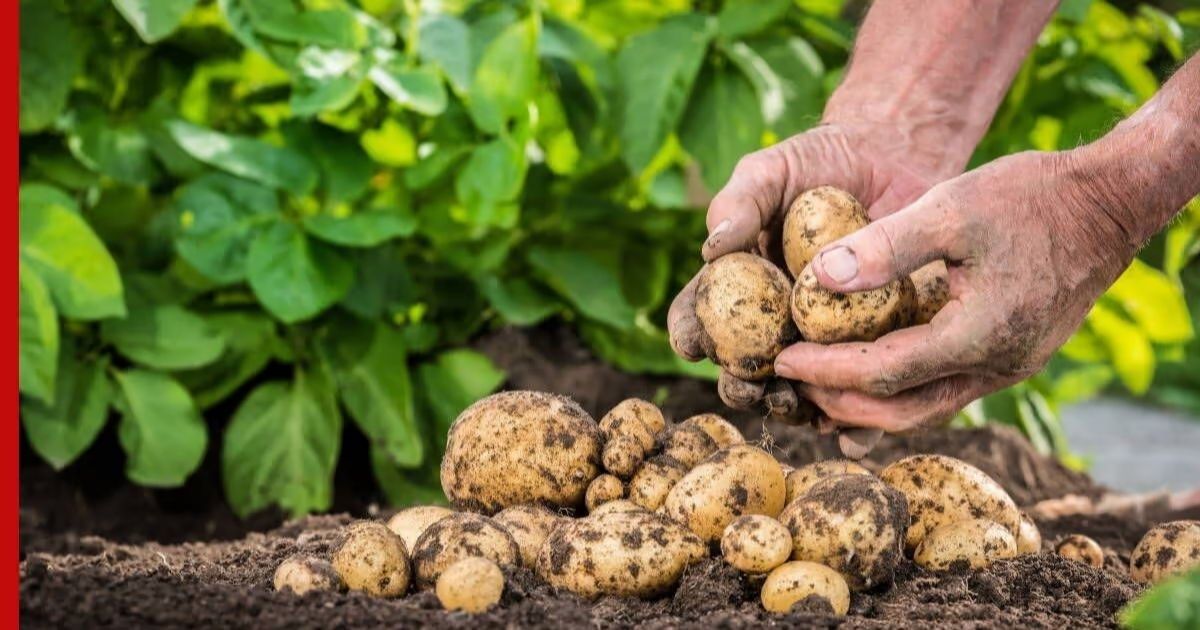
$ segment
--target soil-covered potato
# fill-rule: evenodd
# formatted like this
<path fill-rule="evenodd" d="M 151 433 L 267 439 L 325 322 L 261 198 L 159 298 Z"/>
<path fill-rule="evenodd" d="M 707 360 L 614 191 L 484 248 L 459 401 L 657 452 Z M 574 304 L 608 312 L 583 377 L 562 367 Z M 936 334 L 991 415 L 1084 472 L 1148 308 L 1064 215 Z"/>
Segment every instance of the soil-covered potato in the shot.
<path fill-rule="evenodd" d="M 714 441 L 718 448 L 722 448 L 746 442 L 738 428 L 716 413 L 706 413 L 693 416 L 680 423 L 680 427 L 694 427 L 700 429 Z"/>
<path fill-rule="evenodd" d="M 680 462 L 686 467 L 690 469 L 718 450 L 718 444 L 706 432 L 695 426 L 685 426 L 681 424 L 672 428 L 667 436 L 663 450 L 664 454 Z"/>
<path fill-rule="evenodd" d="M 502 571 L 495 563 L 488 559 L 476 557 L 469 557 L 458 561 L 446 568 L 436 582 L 435 593 L 443 608 L 450 610 L 460 610 L 472 614 L 482 612 L 498 603 L 503 592 L 504 578 Z"/>
<path fill-rule="evenodd" d="M 871 475 L 846 474 L 829 477 L 821 480 L 785 508 L 780 518 L 791 534 L 793 542 L 793 559 L 821 563 L 841 573 L 850 588 L 856 591 L 891 582 L 902 553 L 905 530 L 909 515 L 903 494 Z"/>
<path fill-rule="evenodd" d="M 909 274 L 915 290 L 915 312 L 913 324 L 927 324 L 945 306 L 949 299 L 949 284 L 947 270 L 944 261 L 934 261 Z"/>
<path fill-rule="evenodd" d="M 792 540 L 787 528 L 774 518 L 762 515 L 743 515 L 734 520 L 725 530 L 721 538 L 721 551 L 724 558 L 731 566 L 745 573 L 756 574 L 764 574 L 787 561 L 792 552 Z"/>
<path fill-rule="evenodd" d="M 1088 565 L 1094 568 L 1102 568 L 1104 564 L 1104 554 L 1102 549 L 1096 541 L 1089 537 L 1079 534 L 1074 534 L 1066 537 L 1056 545 L 1055 551 L 1059 556 Z"/>
<path fill-rule="evenodd" d="M 792 470 L 786 473 L 787 504 L 791 504 L 795 499 L 800 497 L 819 481 L 832 476 L 848 474 L 861 475 L 871 475 L 870 471 L 854 461 L 843 459 L 836 459 L 814 462 Z"/>
<path fill-rule="evenodd" d="M 602 460 L 605 470 L 614 475 L 623 479 L 628 479 L 638 470 L 644 461 L 645 451 L 636 438 L 629 435 L 618 435 L 605 442 L 602 455 Z"/>
<path fill-rule="evenodd" d="M 1020 517 L 1020 522 L 1016 537 L 1017 551 L 1019 555 L 1035 554 L 1041 552 L 1042 540 L 1040 531 L 1036 524 L 1028 514 L 1021 512 Z"/>
<path fill-rule="evenodd" d="M 759 380 L 772 375 L 774 360 L 781 350 L 796 339 L 796 328 L 791 318 L 788 305 L 790 283 L 786 274 L 767 260 L 749 253 L 732 253 L 719 258 L 705 266 L 700 273 L 696 291 L 696 315 L 706 338 L 702 342 L 709 358 L 738 378 L 745 380 Z"/>
<path fill-rule="evenodd" d="M 652 403 L 641 399 L 631 398 L 621 402 L 610 410 L 600 421 L 600 427 L 606 439 L 610 441 L 619 436 L 628 436 L 637 440 L 644 454 L 654 449 L 657 434 L 663 430 L 666 424 L 660 409 Z"/>
<path fill-rule="evenodd" d="M 763 607 L 773 613 L 788 613 L 795 607 L 811 612 L 823 612 L 838 615 L 845 615 L 849 609 L 850 591 L 843 577 L 836 571 L 818 563 L 803 561 L 790 561 L 772 570 L 764 582 L 760 596 Z"/>
<path fill-rule="evenodd" d="M 602 435 L 598 425 L 577 403 L 567 397 L 532 391 L 508 391 L 486 397 L 464 410 L 450 428 L 441 469 L 441 483 L 447 497 L 458 506 L 490 515 L 510 505 L 538 503 L 556 507 L 576 507 L 582 504 L 587 485 L 600 472 Z"/>
<path fill-rule="evenodd" d="M 411 576 L 409 554 L 401 538 L 382 523 L 371 521 L 359 521 L 346 526 L 344 533 L 344 538 L 333 552 L 331 564 L 343 583 L 352 590 L 359 590 L 378 597 L 400 597 L 407 591 Z"/>
<path fill-rule="evenodd" d="M 628 497 L 631 502 L 645 509 L 652 511 L 656 510 L 662 505 L 671 489 L 681 480 L 690 468 L 669 455 L 659 455 L 648 459 L 630 481 L 628 485 Z"/>
<path fill-rule="evenodd" d="M 588 516 L 596 516 L 607 513 L 614 512 L 637 511 L 647 511 L 646 508 L 626 499 L 618 499 L 616 500 L 607 502 L 600 505 L 595 510 L 590 512 Z"/>
<path fill-rule="evenodd" d="M 417 539 L 428 527 L 439 520 L 453 514 L 455 511 L 443 506 L 427 505 L 425 506 L 414 506 L 400 510 L 387 521 L 387 527 L 401 538 L 405 544 L 406 550 L 414 550 Z"/>
<path fill-rule="evenodd" d="M 1144 584 L 1157 582 L 1167 577 L 1195 568 L 1200 568 L 1200 520 L 1181 520 L 1158 524 L 1149 530 L 1138 543 L 1130 557 L 1130 575 L 1134 580 Z"/>
<path fill-rule="evenodd" d="M 286 559 L 277 567 L 273 580 L 273 586 L 276 591 L 290 590 L 297 595 L 302 595 L 311 591 L 330 591 L 337 590 L 340 586 L 340 580 L 335 570 L 329 562 L 311 555 L 303 554 L 294 554 Z"/>
<path fill-rule="evenodd" d="M 681 526 L 660 515 L 640 510 L 608 512 L 570 521 L 553 531 L 540 551 L 537 564 L 537 573 L 552 586 L 565 589 L 585 598 L 595 598 L 600 596 L 651 597 L 669 590 L 678 580 L 687 566 L 706 556 L 707 549 L 701 540 Z"/>
<path fill-rule="evenodd" d="M 946 523 L 934 529 L 923 538 L 914 555 L 914 561 L 920 566 L 937 571 L 967 567 L 977 569 L 986 567 L 998 560 L 1016 557 L 1017 549 L 1015 538 L 1007 528 L 988 519 L 971 519 Z"/>
<path fill-rule="evenodd" d="M 609 473 L 596 477 L 589 486 L 586 493 L 585 502 L 588 512 L 592 512 L 602 504 L 623 498 L 625 493 L 625 487 L 619 478 Z"/>
<path fill-rule="evenodd" d="M 418 589 L 428 589 L 434 587 L 441 573 L 452 564 L 466 557 L 482 557 L 503 566 L 519 564 L 521 557 L 520 549 L 514 538 L 505 527 L 489 517 L 467 512 L 460 512 L 434 523 L 420 537 L 412 554 L 413 567 Z"/>
<path fill-rule="evenodd" d="M 897 461 L 882 470 L 878 477 L 905 495 L 911 519 L 906 536 L 906 550 L 912 552 L 928 533 L 940 525 L 977 518 L 985 518 L 1000 524 L 1015 536 L 1019 532 L 1020 513 L 1012 499 L 1002 487 L 982 471 L 958 459 L 941 455 L 915 455 Z"/>
<path fill-rule="evenodd" d="M 565 518 L 539 505 L 521 505 L 507 507 L 492 518 L 505 528 L 518 545 L 522 564 L 529 568 L 533 568 L 541 545 L 552 530 L 563 522 Z"/>
<path fill-rule="evenodd" d="M 806 267 L 797 278 L 790 300 L 792 317 L 802 337 L 807 341 L 825 344 L 860 341 L 865 342 L 873 341 L 894 330 L 908 326 L 912 323 L 916 306 L 914 289 L 910 279 L 902 278 L 877 289 L 851 293 L 832 292 L 820 285 L 811 267 Z"/>
<path fill-rule="evenodd" d="M 804 268 L 808 266 L 823 247 L 866 226 L 870 222 L 865 209 L 851 194 L 831 186 L 823 186 L 803 192 L 791 205 L 785 217 L 782 234 L 782 245 L 786 266 L 792 277 L 798 277 Z"/>
<path fill-rule="evenodd" d="M 786 495 L 785 483 L 780 465 L 770 454 L 755 446 L 743 444 L 719 450 L 691 470 L 670 490 L 663 505 L 666 515 L 685 526 L 706 542 L 716 541 L 735 518 L 744 514 L 761 514 L 775 518 L 783 508 Z"/>

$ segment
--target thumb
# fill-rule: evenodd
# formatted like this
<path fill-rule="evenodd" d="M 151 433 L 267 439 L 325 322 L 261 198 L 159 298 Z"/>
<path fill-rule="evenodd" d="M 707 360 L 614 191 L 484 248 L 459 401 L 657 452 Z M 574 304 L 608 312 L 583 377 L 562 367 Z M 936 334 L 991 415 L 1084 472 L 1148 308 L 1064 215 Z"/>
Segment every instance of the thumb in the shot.
<path fill-rule="evenodd" d="M 728 253 L 752 249 L 758 243 L 758 236 L 780 207 L 788 177 L 787 164 L 776 147 L 772 147 L 745 156 L 739 161 L 727 183 L 711 201 L 706 218 L 709 234 L 702 248 L 702 255 L 707 262 Z"/>

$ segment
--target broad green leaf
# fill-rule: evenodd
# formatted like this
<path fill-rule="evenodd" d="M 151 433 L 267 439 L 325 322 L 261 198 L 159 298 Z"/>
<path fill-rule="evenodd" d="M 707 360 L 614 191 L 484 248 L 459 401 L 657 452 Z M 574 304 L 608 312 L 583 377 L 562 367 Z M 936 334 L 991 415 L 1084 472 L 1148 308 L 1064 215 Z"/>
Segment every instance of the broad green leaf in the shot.
<path fill-rule="evenodd" d="M 1153 380 L 1156 364 L 1152 345 L 1145 332 L 1102 304 L 1097 303 L 1086 318 L 1091 329 L 1108 349 L 1114 369 L 1123 384 L 1134 394 L 1140 395 L 1146 392 Z"/>
<path fill-rule="evenodd" d="M 389 97 L 399 104 L 427 116 L 438 116 L 445 110 L 447 103 L 447 96 L 438 72 L 430 67 L 407 68 L 401 58 L 395 58 L 371 69 L 368 75 L 372 82 Z"/>
<path fill-rule="evenodd" d="M 343 254 L 333 247 L 309 238 L 296 225 L 282 220 L 274 224 L 257 236 L 251 245 L 247 259 L 247 275 L 250 285 L 260 302 L 267 311 L 285 323 L 293 323 L 313 317 L 341 299 L 349 289 L 354 277 L 354 270 Z"/>
<path fill-rule="evenodd" d="M 1106 296 L 1115 299 L 1133 319 L 1152 342 L 1163 344 L 1189 342 L 1194 336 L 1189 311 L 1182 290 L 1163 273 L 1138 259 L 1134 259 L 1130 265 L 1107 291 Z"/>
<path fill-rule="evenodd" d="M 271 359 L 274 345 L 279 343 L 276 334 L 274 322 L 268 317 L 257 312 L 230 311 L 209 314 L 204 317 L 209 326 L 217 331 L 225 341 L 225 352 L 214 362 L 200 368 L 177 372 L 176 376 L 192 393 L 197 404 L 201 409 L 205 409 L 223 400 L 265 368 Z"/>
<path fill-rule="evenodd" d="M 764 127 L 760 109 L 752 86 L 742 75 L 731 69 L 721 69 L 702 75 L 695 94 L 686 111 L 680 126 L 680 141 L 692 157 L 699 162 L 703 179 L 710 191 L 717 191 L 726 183 L 740 157 L 759 148 Z"/>
<path fill-rule="evenodd" d="M 104 357 L 81 358 L 76 355 L 69 341 L 63 344 L 58 360 L 57 380 L 52 399 L 47 403 L 34 400 L 23 401 L 21 408 L 21 421 L 30 444 L 36 453 L 58 471 L 71 463 L 90 446 L 105 424 L 112 395 L 112 386 L 106 375 L 108 360 Z"/>
<path fill-rule="evenodd" d="M 19 351 L 20 393 L 38 398 L 47 403 L 53 402 L 59 349 L 59 328 L 57 316 L 49 291 L 38 275 L 23 263 L 19 262 Z"/>
<path fill-rule="evenodd" d="M 465 146 L 436 147 L 431 154 L 424 156 L 419 162 L 404 171 L 404 181 L 406 186 L 413 190 L 422 190 L 429 187 L 438 182 L 446 175 L 463 159 L 472 153 L 472 148 Z"/>
<path fill-rule="evenodd" d="M 126 474 L 130 480 L 140 485 L 165 488 L 181 486 L 202 461 L 207 444 L 207 428 L 187 390 L 171 377 L 163 373 L 144 370 L 116 371 L 114 377 L 121 393 L 115 403 L 122 416 L 118 429 L 118 437 L 126 456 Z"/>
<path fill-rule="evenodd" d="M 391 117 L 387 117 L 377 129 L 370 129 L 364 132 L 361 137 L 361 145 L 370 157 L 375 161 L 388 166 L 397 167 L 405 167 L 416 161 L 417 151 L 416 141 L 410 129 Z"/>
<path fill-rule="evenodd" d="M 470 28 L 458 18 L 443 13 L 433 15 L 422 15 L 419 22 L 419 40 L 418 49 L 420 58 L 441 68 L 456 93 L 463 95 L 468 93 L 471 88 L 473 67 L 470 46 Z"/>
<path fill-rule="evenodd" d="M 79 213 L 78 205 L 73 197 L 55 186 L 36 182 L 34 183 L 23 183 L 19 190 L 19 207 L 23 209 L 32 209 L 52 205 L 56 205 L 74 212 Z"/>
<path fill-rule="evenodd" d="M 1115 375 L 1113 370 L 1109 365 L 1087 365 L 1072 369 L 1058 376 L 1053 383 L 1053 399 L 1059 404 L 1066 404 L 1091 398 L 1100 393 L 1113 379 Z"/>
<path fill-rule="evenodd" d="M 229 135 L 179 120 L 166 123 L 168 131 L 181 148 L 193 157 L 209 165 L 235 175 L 295 194 L 308 194 L 317 184 L 317 173 L 312 164 L 300 154 L 291 149 L 280 147 L 255 139 Z"/>
<path fill-rule="evenodd" d="M 303 223 L 306 231 L 316 237 L 331 243 L 352 247 L 374 247 L 392 239 L 411 235 L 417 227 L 417 218 L 408 208 L 389 208 L 379 207 L 352 211 L 343 217 L 339 213 L 312 215 L 304 218 Z"/>
<path fill-rule="evenodd" d="M 432 419 L 439 445 L 444 445 L 446 435 L 455 418 L 468 406 L 499 388 L 507 376 L 486 356 L 473 350 L 461 349 L 443 352 L 434 359 L 420 364 L 416 371 L 418 387 L 425 405 L 433 415 Z"/>
<path fill-rule="evenodd" d="M 620 261 L 623 292 L 632 306 L 643 311 L 652 311 L 660 306 L 667 297 L 668 286 L 671 272 L 671 261 L 669 252 L 663 248 L 650 246 L 635 240 L 622 250 Z"/>
<path fill-rule="evenodd" d="M 392 309 L 407 306 L 417 300 L 418 290 L 402 255 L 393 247 L 379 247 L 355 252 L 353 265 L 356 270 L 356 278 L 354 284 L 341 303 L 349 311 L 365 319 L 375 319 L 391 313 Z"/>
<path fill-rule="evenodd" d="M 1089 7 L 1093 4 L 1093 0 L 1063 0 L 1057 10 L 1057 15 L 1067 20 L 1075 22 L 1081 22 L 1085 20 L 1087 16 Z"/>
<path fill-rule="evenodd" d="M 1195 568 L 1158 584 L 1142 594 L 1130 604 L 1120 611 L 1119 618 L 1122 627 L 1131 630 L 1154 630 L 1191 629 L 1200 627 L 1200 568 Z"/>
<path fill-rule="evenodd" d="M 113 0 L 113 4 L 138 33 L 142 40 L 148 43 L 154 43 L 166 37 L 172 33 L 196 4 L 196 0 Z"/>
<path fill-rule="evenodd" d="M 87 108 L 75 113 L 67 126 L 68 132 L 67 145 L 74 156 L 87 167 L 120 182 L 133 185 L 146 185 L 154 183 L 161 173 L 155 162 L 148 138 L 136 124 L 116 122 L 98 110 Z"/>
<path fill-rule="evenodd" d="M 635 312 L 623 294 L 620 280 L 614 271 L 583 252 L 574 249 L 534 246 L 527 254 L 528 260 L 542 279 L 576 307 L 582 315 L 622 330 L 627 330 L 633 327 Z"/>
<path fill-rule="evenodd" d="M 242 517 L 275 504 L 294 516 L 328 509 L 332 500 L 332 481 L 339 450 L 342 425 L 333 390 L 326 376 L 317 371 L 298 370 L 292 383 L 275 381 L 261 384 L 245 398 L 225 432 L 221 455 L 223 480 L 226 496 L 235 512 Z"/>
<path fill-rule="evenodd" d="M 560 303 L 527 279 L 520 277 L 505 279 L 490 275 L 480 278 L 477 282 L 480 292 L 484 294 L 490 303 L 507 323 L 519 326 L 531 326 L 547 318 L 560 310 Z"/>
<path fill-rule="evenodd" d="M 325 49 L 310 45 L 302 50 L 295 61 L 300 75 L 294 81 L 290 104 L 293 113 L 300 117 L 309 117 L 324 112 L 334 112 L 345 108 L 351 104 L 358 95 L 358 89 L 365 74 L 362 69 L 363 61 L 359 53 L 352 51 Z"/>
<path fill-rule="evenodd" d="M 824 107 L 825 95 L 820 81 L 826 71 L 820 57 L 808 43 L 799 37 L 788 37 L 756 40 L 734 43 L 725 48 L 725 52 L 738 68 L 752 83 L 757 93 L 763 119 L 778 137 L 787 137 L 808 128 L 818 121 Z"/>
<path fill-rule="evenodd" d="M 372 447 L 370 451 L 372 469 L 375 478 L 390 507 L 399 508 L 414 505 L 446 505 L 447 501 L 438 478 L 436 467 L 428 473 L 419 470 L 415 475 L 413 471 L 401 469 L 392 462 L 390 457 L 383 449 Z"/>
<path fill-rule="evenodd" d="M 81 66 L 81 52 L 73 35 L 71 23 L 68 18 L 57 11 L 55 4 L 44 0 L 22 0 L 19 5 L 20 63 L 19 106 L 19 126 L 22 134 L 40 131 L 52 125 L 58 119 L 66 104 L 72 81 Z"/>
<path fill-rule="evenodd" d="M 40 276 L 48 288 L 58 310 L 65 317 L 79 319 L 96 319 L 124 315 L 125 309 L 121 280 L 115 263 L 103 244 L 81 216 L 74 210 L 58 205 L 36 205 L 21 207 L 20 216 L 21 260 Z"/>
<path fill-rule="evenodd" d="M 355 48 L 359 42 L 354 14 L 344 9 L 298 10 L 293 2 L 276 0 L 241 0 L 241 4 L 254 30 L 268 37 L 291 43 L 316 45 L 334 48 Z"/>
<path fill-rule="evenodd" d="M 275 192 L 260 185 L 223 174 L 210 174 L 197 179 L 180 190 L 174 203 L 177 225 L 176 248 L 180 256 L 208 279 L 220 285 L 242 282 L 246 275 L 246 260 L 250 246 L 256 236 L 279 217 L 278 201 Z"/>
<path fill-rule="evenodd" d="M 486 224 L 485 217 L 490 216 L 491 209 L 497 204 L 514 201 L 522 190 L 527 166 L 524 153 L 519 145 L 511 139 L 499 137 L 486 144 L 477 147 L 458 174 L 455 181 L 455 190 L 459 200 L 466 205 L 476 226 Z"/>
<path fill-rule="evenodd" d="M 1060 349 L 1060 353 L 1067 358 L 1081 362 L 1102 362 L 1107 361 L 1109 356 L 1107 347 L 1097 336 L 1086 322 L 1077 330 Z"/>
<path fill-rule="evenodd" d="M 586 322 L 581 323 L 580 332 L 587 344 L 599 357 L 624 371 L 632 373 L 675 375 L 714 380 L 718 377 L 719 367 L 706 360 L 695 364 L 682 359 L 672 350 L 666 333 L 645 321 L 640 321 L 636 327 L 623 331 L 601 324 Z"/>
<path fill-rule="evenodd" d="M 727 0 L 717 17 L 719 35 L 728 39 L 736 39 L 757 33 L 780 19 L 792 5 L 792 0 Z"/>
<path fill-rule="evenodd" d="M 488 45 L 475 72 L 468 99 L 470 115 L 478 127 L 487 133 L 501 133 L 509 120 L 523 118 L 533 97 L 538 75 L 538 64 L 536 52 L 540 21 L 533 16 L 510 26 Z"/>
<path fill-rule="evenodd" d="M 327 202 L 350 202 L 359 199 L 369 188 L 371 178 L 377 168 L 360 144 L 356 136 L 325 125 L 315 124 L 290 124 L 283 129 L 288 144 L 304 152 L 319 168 Z"/>
<path fill-rule="evenodd" d="M 639 173 L 646 167 L 675 127 L 689 100 L 692 85 L 700 69 L 707 46 L 715 31 L 713 20 L 694 13 L 666 20 L 654 30 L 630 38 L 616 57 L 621 99 L 621 121 L 620 136 L 625 161 L 633 171 Z"/>
<path fill-rule="evenodd" d="M 224 352 L 224 338 L 200 316 L 180 306 L 174 305 L 132 304 L 127 317 L 104 320 L 101 325 L 101 336 L 124 356 L 144 366 L 166 370 L 198 368 L 214 361 Z"/>

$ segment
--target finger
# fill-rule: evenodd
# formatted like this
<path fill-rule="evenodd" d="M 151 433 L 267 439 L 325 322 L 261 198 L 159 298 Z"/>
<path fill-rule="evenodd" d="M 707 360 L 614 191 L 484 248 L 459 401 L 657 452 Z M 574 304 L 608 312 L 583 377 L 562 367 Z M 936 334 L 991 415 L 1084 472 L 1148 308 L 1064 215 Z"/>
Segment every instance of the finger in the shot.
<path fill-rule="evenodd" d="M 883 430 L 875 428 L 850 428 L 839 430 L 838 435 L 839 448 L 845 457 L 855 461 L 863 459 L 869 454 L 882 437 Z"/>
<path fill-rule="evenodd" d="M 747 409 L 752 407 L 763 400 L 766 384 L 765 382 L 759 382 L 745 381 L 734 376 L 722 369 L 719 376 L 717 386 L 719 396 L 726 405 L 734 409 Z"/>
<path fill-rule="evenodd" d="M 768 383 L 763 401 L 766 415 L 776 421 L 795 426 L 810 424 L 816 419 L 817 409 L 813 403 L 799 396 L 790 382 L 782 379 L 774 379 Z"/>
<path fill-rule="evenodd" d="M 699 272 L 685 286 L 674 299 L 668 311 L 667 323 L 670 345 L 677 355 L 688 361 L 698 361 L 706 356 L 703 342 L 705 334 L 695 313 L 695 293 Z"/>
<path fill-rule="evenodd" d="M 702 248 L 702 255 L 707 262 L 730 252 L 749 250 L 757 245 L 759 235 L 783 202 L 783 196 L 788 177 L 788 166 L 783 154 L 775 146 L 746 155 L 739 161 L 726 185 L 719 191 L 710 203 L 706 219 L 709 235 Z"/>
<path fill-rule="evenodd" d="M 873 397 L 859 392 L 798 385 L 803 395 L 817 404 L 825 414 L 837 423 L 862 427 L 881 429 L 888 432 L 895 432 L 939 424 L 947 420 L 977 397 L 989 390 L 977 378 L 967 375 L 956 375 L 886 398 Z"/>

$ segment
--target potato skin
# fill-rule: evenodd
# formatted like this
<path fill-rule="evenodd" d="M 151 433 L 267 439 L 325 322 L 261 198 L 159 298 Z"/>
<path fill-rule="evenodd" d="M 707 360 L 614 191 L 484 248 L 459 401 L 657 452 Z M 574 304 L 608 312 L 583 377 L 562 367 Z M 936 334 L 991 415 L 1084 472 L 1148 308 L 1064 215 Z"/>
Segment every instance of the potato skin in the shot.
<path fill-rule="evenodd" d="M 635 438 L 629 435 L 618 435 L 605 443 L 602 454 L 602 461 L 605 471 L 623 479 L 629 479 L 640 467 L 644 460 L 645 451 Z"/>
<path fill-rule="evenodd" d="M 690 469 L 718 450 L 718 445 L 707 433 L 698 427 L 692 426 L 677 425 L 671 429 L 666 439 L 662 453 L 671 457 Z"/>
<path fill-rule="evenodd" d="M 798 277 L 804 268 L 809 265 L 823 247 L 866 226 L 869 221 L 865 208 L 849 193 L 832 186 L 822 186 L 804 192 L 794 200 L 785 216 L 782 234 L 782 245 L 787 268 L 793 277 Z"/>
<path fill-rule="evenodd" d="M 587 516 L 596 516 L 607 513 L 614 512 L 639 511 L 647 511 L 646 508 L 626 499 L 619 499 L 607 502 L 602 504 Z"/>
<path fill-rule="evenodd" d="M 786 473 L 787 497 L 787 504 L 790 504 L 805 493 L 818 482 L 826 478 L 838 475 L 850 474 L 871 475 L 870 471 L 856 462 L 846 459 L 833 459 L 820 461 L 811 463 Z"/>
<path fill-rule="evenodd" d="M 939 525 L 983 517 L 1000 524 L 1014 535 L 1019 531 L 1020 513 L 1012 499 L 1002 487 L 982 471 L 960 460 L 942 455 L 915 455 L 897 461 L 882 470 L 878 477 L 905 495 L 910 515 L 910 521 L 906 537 L 906 550 L 912 552 L 927 534 Z"/>
<path fill-rule="evenodd" d="M 997 560 L 1017 557 L 1016 541 L 1008 529 L 988 519 L 970 519 L 945 524 L 936 528 L 923 538 L 914 555 L 914 561 L 920 566 L 937 571 L 966 567 L 977 569 L 989 566 Z"/>
<path fill-rule="evenodd" d="M 859 591 L 891 582 L 901 557 L 908 515 L 907 504 L 902 494 L 871 475 L 848 474 L 828 477 L 821 480 L 785 508 L 780 518 L 791 534 L 793 542 L 793 559 L 820 563 L 838 571 L 852 590 Z"/>
<path fill-rule="evenodd" d="M 576 507 L 582 504 L 587 485 L 600 472 L 602 435 L 598 425 L 577 403 L 567 397 L 538 392 L 510 391 L 486 397 L 464 410 L 450 428 L 441 469 L 441 482 L 445 495 L 457 506 L 490 515 L 510 505 L 539 503 L 555 507 Z"/>
<path fill-rule="evenodd" d="M 620 479 L 613 475 L 605 474 L 599 476 L 589 485 L 585 499 L 585 503 L 589 513 L 605 503 L 623 498 L 625 494 L 625 488 Z"/>
<path fill-rule="evenodd" d="M 636 597 L 652 597 L 667 591 L 677 582 L 687 565 L 706 557 L 707 549 L 701 540 L 681 526 L 659 515 L 643 510 L 608 512 L 573 520 L 556 529 L 545 542 L 539 554 L 537 565 L 537 573 L 552 586 L 565 589 L 587 599 L 605 596 Z"/>
<path fill-rule="evenodd" d="M 811 267 L 806 267 L 797 278 L 790 300 L 792 317 L 803 339 L 811 342 L 825 344 L 875 340 L 891 331 L 909 326 L 913 320 L 915 309 L 915 292 L 911 280 L 903 278 L 876 289 L 852 293 L 842 293 L 829 290 L 820 285 Z"/>
<path fill-rule="evenodd" d="M 1020 522 L 1016 538 L 1017 550 L 1019 555 L 1035 554 L 1041 552 L 1042 540 L 1040 532 L 1036 524 L 1028 514 L 1021 512 L 1020 517 Z"/>
<path fill-rule="evenodd" d="M 631 397 L 619 403 L 602 418 L 599 425 L 607 441 L 622 435 L 630 436 L 638 441 L 644 454 L 652 451 L 656 443 L 656 437 L 666 426 L 661 410 L 651 402 Z"/>
<path fill-rule="evenodd" d="M 631 502 L 651 511 L 656 510 L 662 505 L 671 489 L 688 472 L 689 468 L 669 455 L 659 455 L 649 459 L 633 477 L 628 484 L 628 497 Z"/>
<path fill-rule="evenodd" d="M 519 547 L 522 565 L 532 569 L 535 565 L 537 553 L 545 539 L 553 529 L 563 523 L 565 518 L 539 505 L 520 505 L 507 507 L 492 518 L 507 530 Z"/>
<path fill-rule="evenodd" d="M 694 415 L 680 423 L 680 427 L 695 427 L 707 434 L 719 448 L 746 443 L 740 431 L 734 425 L 718 414 L 712 413 Z"/>
<path fill-rule="evenodd" d="M 783 508 L 786 495 L 785 483 L 780 465 L 772 456 L 756 446 L 742 444 L 719 450 L 687 473 L 669 492 L 663 506 L 666 515 L 685 526 L 706 542 L 716 541 L 735 518 L 744 514 L 761 514 L 773 517 L 778 515 Z"/>
<path fill-rule="evenodd" d="M 915 290 L 915 307 L 913 325 L 928 324 L 933 318 L 946 304 L 949 300 L 949 284 L 947 270 L 944 262 L 939 260 L 928 264 L 909 274 Z"/>
<path fill-rule="evenodd" d="M 452 564 L 466 557 L 482 557 L 503 566 L 519 564 L 521 557 L 519 546 L 508 530 L 491 518 L 474 513 L 460 512 L 434 523 L 420 537 L 412 554 L 413 567 L 418 589 L 428 589 L 434 587 L 441 573 Z"/>
<path fill-rule="evenodd" d="M 783 348 L 796 340 L 796 327 L 790 317 L 788 303 L 790 283 L 785 273 L 767 260 L 749 253 L 740 252 L 728 254 L 706 265 L 699 274 L 696 292 L 696 315 L 707 338 L 703 344 L 709 358 L 738 378 L 745 380 L 759 380 L 772 375 L 774 359 Z"/>
<path fill-rule="evenodd" d="M 404 542 L 407 550 L 414 549 L 418 538 L 429 526 L 441 519 L 454 514 L 453 510 L 443 506 L 427 505 L 425 506 L 414 506 L 400 510 L 387 521 L 387 527 L 400 537 Z"/>
<path fill-rule="evenodd" d="M 1149 530 L 1135 548 L 1130 557 L 1130 576 L 1136 581 L 1143 584 L 1156 583 L 1166 578 L 1200 566 L 1200 520 L 1178 520 L 1159 524 Z"/>
<path fill-rule="evenodd" d="M 721 538 L 721 551 L 724 558 L 731 566 L 745 573 L 756 574 L 764 574 L 787 561 L 792 552 L 792 540 L 787 528 L 780 522 L 770 517 L 762 515 L 743 515 L 734 520 L 725 530 Z"/>
<path fill-rule="evenodd" d="M 1066 537 L 1056 545 L 1055 551 L 1059 556 L 1088 565 L 1094 568 L 1102 568 L 1104 564 L 1104 552 L 1097 542 L 1091 538 L 1080 534 L 1074 534 Z"/>
<path fill-rule="evenodd" d="M 283 561 L 277 568 L 273 578 L 273 587 L 277 591 L 289 590 L 298 596 L 311 591 L 331 591 L 339 589 L 341 581 L 330 562 L 307 554 L 294 554 Z"/>
<path fill-rule="evenodd" d="M 399 597 L 407 591 L 411 577 L 410 558 L 402 540 L 382 523 L 371 521 L 359 521 L 346 526 L 344 537 L 332 554 L 331 565 L 346 586 L 353 590 L 360 590 L 377 597 Z"/>
<path fill-rule="evenodd" d="M 499 567 L 493 562 L 483 558 L 469 557 L 458 561 L 448 567 L 437 580 L 435 591 L 437 598 L 446 610 L 460 610 L 472 614 L 482 612 L 499 602 L 504 589 L 504 576 Z"/>
<path fill-rule="evenodd" d="M 850 595 L 849 588 L 840 574 L 832 569 L 818 563 L 803 561 L 790 561 L 772 570 L 764 582 L 760 596 L 761 603 L 767 611 L 780 614 L 790 612 L 795 605 L 799 603 L 807 609 L 809 605 L 813 605 L 812 612 L 828 612 L 839 616 L 844 615 L 849 611 Z M 829 610 L 821 610 L 827 606 Z"/>

